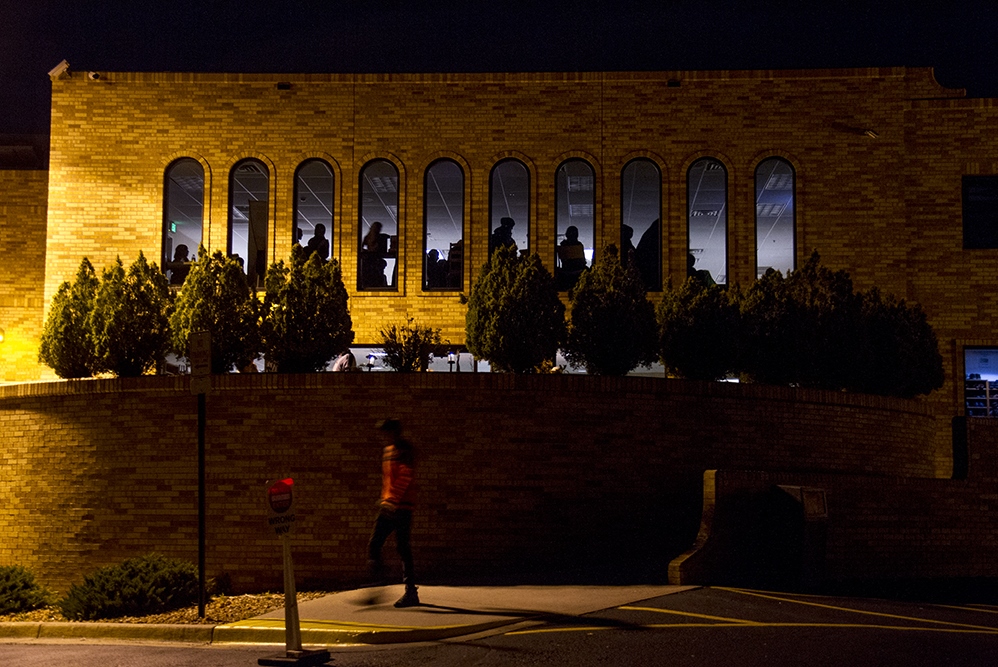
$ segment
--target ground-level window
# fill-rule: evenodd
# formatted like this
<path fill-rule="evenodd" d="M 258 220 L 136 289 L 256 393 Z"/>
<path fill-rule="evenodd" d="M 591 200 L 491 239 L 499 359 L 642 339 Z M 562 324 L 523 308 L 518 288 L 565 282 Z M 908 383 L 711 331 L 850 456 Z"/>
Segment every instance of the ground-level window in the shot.
<path fill-rule="evenodd" d="M 583 271 L 591 265 L 594 257 L 595 225 L 594 221 L 595 199 L 595 177 L 593 168 L 585 160 L 572 159 L 561 163 L 556 174 L 556 237 L 555 276 L 559 290 L 566 291 L 573 287 Z"/>
<path fill-rule="evenodd" d="M 251 286 L 257 287 L 262 286 L 268 263 L 267 254 L 269 191 L 269 171 L 263 163 L 254 159 L 245 159 L 236 164 L 230 174 L 228 234 L 228 253 L 239 260 L 242 264 Z"/>
<path fill-rule="evenodd" d="M 688 204 L 688 275 L 698 277 L 707 282 L 726 284 L 727 280 L 727 172 L 721 161 L 711 158 L 703 158 L 693 163 L 688 172 L 687 184 Z"/>
<path fill-rule="evenodd" d="M 523 254 L 529 251 L 529 172 L 523 163 L 515 159 L 507 159 L 496 164 L 493 168 L 490 179 L 490 232 L 489 253 L 499 246 L 514 245 Z"/>
<path fill-rule="evenodd" d="M 424 186 L 424 251 L 423 288 L 427 290 L 438 289 L 458 289 L 462 286 L 464 261 L 463 219 L 464 205 L 464 172 L 456 162 L 444 159 L 435 162 L 426 170 Z"/>
<path fill-rule="evenodd" d="M 973 417 L 998 417 L 998 347 L 992 348 L 981 348 L 965 348 L 965 399 L 966 415 Z"/>
<path fill-rule="evenodd" d="M 164 217 L 162 265 L 171 285 L 181 285 L 184 281 L 202 240 L 204 204 L 204 169 L 196 159 L 182 158 L 172 163 L 166 170 L 164 188 Z"/>
<path fill-rule="evenodd" d="M 626 260 L 629 256 L 634 262 L 648 291 L 658 291 L 662 289 L 661 259 L 661 172 L 657 164 L 649 159 L 634 159 L 626 164 L 621 174 L 621 257 Z"/>
<path fill-rule="evenodd" d="M 991 249 L 998 248 L 998 176 L 982 175 L 964 176 L 962 180 L 964 249 Z"/>
<path fill-rule="evenodd" d="M 755 176 L 756 190 L 756 212 L 757 276 L 761 278 L 770 268 L 786 275 L 795 268 L 795 175 L 793 167 L 785 160 L 780 158 L 768 158 L 758 165 Z"/>
<path fill-rule="evenodd" d="M 359 244 L 358 289 L 397 289 L 398 279 L 398 246 L 399 174 L 394 164 L 387 160 L 379 159 L 367 164 L 361 171 L 360 180 L 359 230 L 360 234 Z"/>
<path fill-rule="evenodd" d="M 295 211 L 292 243 L 298 243 L 310 251 L 308 255 L 317 251 L 323 260 L 329 259 L 332 242 L 334 177 L 333 172 L 328 163 L 320 159 L 310 159 L 301 164 L 296 171 L 294 205 Z"/>

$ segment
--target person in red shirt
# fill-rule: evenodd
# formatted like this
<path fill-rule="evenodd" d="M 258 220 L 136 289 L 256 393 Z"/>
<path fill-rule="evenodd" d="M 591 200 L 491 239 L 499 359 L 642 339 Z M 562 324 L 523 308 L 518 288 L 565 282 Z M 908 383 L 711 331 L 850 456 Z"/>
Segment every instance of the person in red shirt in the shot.
<path fill-rule="evenodd" d="M 414 463 L 415 455 L 411 443 L 402 437 L 402 425 L 398 419 L 387 419 L 378 423 L 377 428 L 384 440 L 382 460 L 382 490 L 379 502 L 379 511 L 369 543 L 369 564 L 374 581 L 382 579 L 383 565 L 381 554 L 384 543 L 391 533 L 395 533 L 397 551 L 402 561 L 405 594 L 395 603 L 395 607 L 412 607 L 420 604 L 415 583 L 413 560 L 410 542 L 412 515 L 415 504 Z"/>

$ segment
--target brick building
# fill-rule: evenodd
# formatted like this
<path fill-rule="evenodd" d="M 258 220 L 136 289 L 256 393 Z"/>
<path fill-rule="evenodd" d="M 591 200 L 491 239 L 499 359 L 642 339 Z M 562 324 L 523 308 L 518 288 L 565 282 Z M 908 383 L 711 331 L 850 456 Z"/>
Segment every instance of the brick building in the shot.
<path fill-rule="evenodd" d="M 463 343 L 465 307 L 459 302 L 488 252 L 491 234 L 509 217 L 517 247 L 537 252 L 554 272 L 562 270 L 559 249 L 571 226 L 577 228 L 587 263 L 608 243 L 633 242 L 654 300 L 663 283 L 684 278 L 689 254 L 720 283 L 748 283 L 769 266 L 787 271 L 816 249 L 829 267 L 847 270 L 860 290 L 874 285 L 923 306 L 939 337 L 948 381 L 926 400 L 938 421 L 937 455 L 949 452 L 949 416 L 989 412 L 989 365 L 998 364 L 998 298 L 992 278 L 998 258 L 998 108 L 992 99 L 967 99 L 963 91 L 941 88 L 928 67 L 837 70 L 496 74 L 318 75 L 76 72 L 64 64 L 52 71 L 51 153 L 47 171 L 0 170 L 0 248 L 0 327 L 5 329 L 0 382 L 52 378 L 34 359 L 45 306 L 86 255 L 98 269 L 120 256 L 127 264 L 141 251 L 166 267 L 181 244 L 193 255 L 198 243 L 241 256 L 252 279 L 271 261 L 288 257 L 293 242 L 307 243 L 322 224 L 330 255 L 341 260 L 358 344 L 372 345 L 378 327 L 404 312 L 443 330 L 445 340 Z"/>

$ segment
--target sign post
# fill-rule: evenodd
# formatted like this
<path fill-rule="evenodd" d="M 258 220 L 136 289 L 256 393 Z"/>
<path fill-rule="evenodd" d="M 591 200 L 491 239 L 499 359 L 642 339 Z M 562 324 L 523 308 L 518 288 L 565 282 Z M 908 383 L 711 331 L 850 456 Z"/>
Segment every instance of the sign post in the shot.
<path fill-rule="evenodd" d="M 205 619 L 206 593 L 205 556 L 206 550 L 206 531 L 205 434 L 206 412 L 206 395 L 210 390 L 211 350 L 211 334 L 206 331 L 197 331 L 190 334 L 189 339 L 191 370 L 191 392 L 197 396 L 198 408 L 198 515 L 199 527 L 198 531 L 199 573 L 199 586 L 198 609 L 199 618 Z"/>
<path fill-rule="evenodd" d="M 269 515 L 268 524 L 282 540 L 284 580 L 286 655 L 269 658 L 258 659 L 258 665 L 290 665 L 309 666 L 326 664 L 330 658 L 329 652 L 323 649 L 306 651 L 302 648 L 295 582 L 290 544 L 290 535 L 295 525 L 293 478 L 286 478 L 274 482 L 269 486 L 267 494 Z"/>

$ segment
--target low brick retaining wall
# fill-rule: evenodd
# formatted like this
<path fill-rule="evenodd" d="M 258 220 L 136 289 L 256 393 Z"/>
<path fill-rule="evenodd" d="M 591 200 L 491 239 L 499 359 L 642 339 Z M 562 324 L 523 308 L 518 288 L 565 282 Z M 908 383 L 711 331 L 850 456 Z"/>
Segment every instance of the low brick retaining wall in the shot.
<path fill-rule="evenodd" d="M 281 588 L 280 543 L 266 524 L 267 480 L 294 477 L 298 520 L 292 542 L 299 587 L 350 582 L 364 575 L 366 542 L 380 485 L 380 449 L 371 427 L 386 414 L 400 417 L 418 450 L 419 507 L 413 532 L 417 564 L 427 579 L 471 578 L 554 571 L 652 572 L 664 579 L 667 562 L 693 544 L 700 518 L 703 470 L 733 469 L 929 478 L 938 467 L 931 442 L 936 424 L 921 402 L 771 387 L 644 378 L 437 373 L 425 374 L 360 373 L 348 374 L 217 376 L 207 402 L 207 574 L 229 576 L 236 591 Z M 0 471 L 7 482 L 0 491 L 0 563 L 28 566 L 46 586 L 63 591 L 93 568 L 152 551 L 197 561 L 197 410 L 187 377 L 145 377 L 0 386 Z"/>

